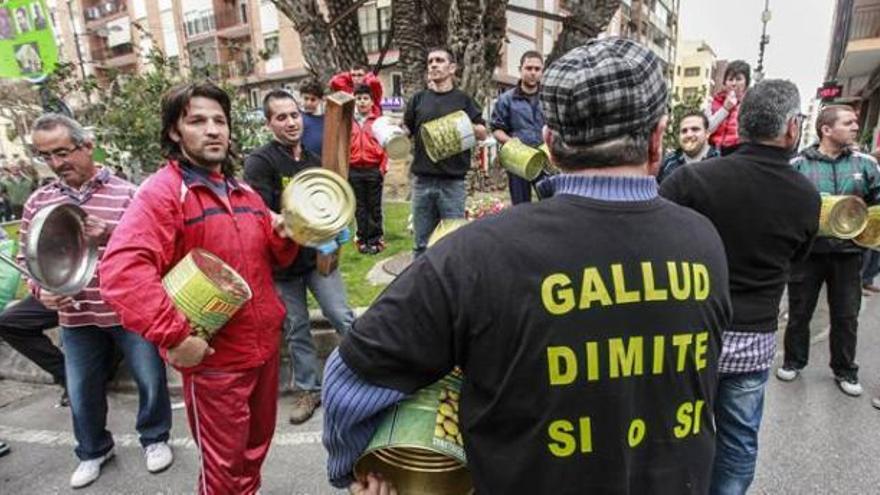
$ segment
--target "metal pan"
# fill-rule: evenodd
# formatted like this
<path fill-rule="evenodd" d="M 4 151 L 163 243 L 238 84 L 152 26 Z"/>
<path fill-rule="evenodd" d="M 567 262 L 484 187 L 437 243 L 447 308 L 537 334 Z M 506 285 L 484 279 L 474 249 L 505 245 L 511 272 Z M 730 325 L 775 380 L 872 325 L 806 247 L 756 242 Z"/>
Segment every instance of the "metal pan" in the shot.
<path fill-rule="evenodd" d="M 81 207 L 73 204 L 57 204 L 42 209 L 35 214 L 29 226 L 27 242 L 20 247 L 24 256 L 27 269 L 21 268 L 13 259 L 0 254 L 0 260 L 14 267 L 43 288 L 59 295 L 72 296 L 78 294 L 92 279 L 97 268 L 98 254 L 98 245 L 84 235 L 84 223 L 87 215 Z"/>

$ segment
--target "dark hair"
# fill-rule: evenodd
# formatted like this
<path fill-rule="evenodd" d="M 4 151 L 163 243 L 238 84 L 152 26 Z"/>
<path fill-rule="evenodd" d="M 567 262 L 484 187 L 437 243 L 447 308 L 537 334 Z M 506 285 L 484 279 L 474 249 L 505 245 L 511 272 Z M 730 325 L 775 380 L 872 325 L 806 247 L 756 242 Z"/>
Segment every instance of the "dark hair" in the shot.
<path fill-rule="evenodd" d="M 299 105 L 295 98 L 291 93 L 284 89 L 275 89 L 264 95 L 262 106 L 264 116 L 268 122 L 271 118 L 270 102 L 274 100 L 290 99 L 294 101 L 299 109 Z"/>
<path fill-rule="evenodd" d="M 365 94 L 371 97 L 372 100 L 372 94 L 369 86 L 364 84 L 358 84 L 354 89 L 353 94 L 356 96 L 361 94 Z"/>
<path fill-rule="evenodd" d="M 521 57 L 519 66 L 522 67 L 527 59 L 540 59 L 543 65 L 543 56 L 537 51 L 533 50 L 529 50 L 524 53 Z"/>
<path fill-rule="evenodd" d="M 700 117 L 703 123 L 705 130 L 708 130 L 709 124 L 708 118 L 704 112 L 698 109 L 689 109 L 682 114 L 679 119 L 676 125 L 676 129 L 680 129 L 681 124 L 686 118 L 693 117 Z"/>
<path fill-rule="evenodd" d="M 299 90 L 300 94 L 308 94 L 313 95 L 320 99 L 324 97 L 324 87 L 318 80 L 314 79 L 308 79 L 301 84 L 300 83 Z"/>
<path fill-rule="evenodd" d="M 816 129 L 817 137 L 821 140 L 823 136 L 822 131 L 822 126 L 833 126 L 839 118 L 839 114 L 844 111 L 853 112 L 854 114 L 854 109 L 847 105 L 834 104 L 823 107 L 818 114 L 816 122 Z"/>
<path fill-rule="evenodd" d="M 353 70 L 362 70 L 365 72 L 369 72 L 370 70 L 369 66 L 367 64 L 360 62 L 354 62 L 353 64 L 352 62 L 350 69 Z"/>
<path fill-rule="evenodd" d="M 796 85 L 789 81 L 777 79 L 765 79 L 746 92 L 741 104 L 737 121 L 740 140 L 744 142 L 757 142 L 775 139 L 785 135 L 789 121 L 800 113 L 800 96 Z"/>
<path fill-rule="evenodd" d="M 171 88 L 163 95 L 161 103 L 162 114 L 161 149 L 164 158 L 179 160 L 182 156 L 180 145 L 171 138 L 171 133 L 175 128 L 178 121 L 185 113 L 191 100 L 195 97 L 203 97 L 217 102 L 223 110 L 229 130 L 230 138 L 230 144 L 227 157 L 221 165 L 222 172 L 229 177 L 234 176 L 234 160 L 237 156 L 231 139 L 233 127 L 233 123 L 231 115 L 231 102 L 228 94 L 221 88 L 210 81 L 204 81 L 177 85 Z"/>
<path fill-rule="evenodd" d="M 746 87 L 747 89 L 750 85 L 750 65 L 746 62 L 742 60 L 736 60 L 729 63 L 725 69 L 723 81 L 726 82 L 728 78 L 741 74 L 745 77 Z"/>
<path fill-rule="evenodd" d="M 451 50 L 445 47 L 441 46 L 437 46 L 428 49 L 425 53 L 426 53 L 426 59 L 431 53 L 436 52 L 444 52 L 446 55 L 450 63 L 456 63 L 455 57 L 451 51 Z"/>

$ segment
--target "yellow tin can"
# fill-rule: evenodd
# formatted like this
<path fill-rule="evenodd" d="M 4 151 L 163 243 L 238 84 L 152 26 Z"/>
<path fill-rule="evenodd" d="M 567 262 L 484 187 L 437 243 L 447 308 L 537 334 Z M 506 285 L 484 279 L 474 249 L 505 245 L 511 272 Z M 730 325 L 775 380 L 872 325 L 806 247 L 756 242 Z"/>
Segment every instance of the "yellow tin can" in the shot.
<path fill-rule="evenodd" d="M 194 335 L 210 340 L 252 296 L 252 292 L 244 278 L 218 257 L 204 249 L 196 248 L 191 251 L 162 278 L 163 286 L 177 308 L 186 316 L 192 327 Z"/>
<path fill-rule="evenodd" d="M 526 180 L 531 181 L 538 177 L 545 168 L 548 162 L 547 155 L 539 149 L 528 146 L 524 144 L 517 138 L 513 138 L 506 142 L 501 148 L 499 155 L 500 162 L 505 169 L 514 174 Z"/>
<path fill-rule="evenodd" d="M 859 245 L 868 248 L 876 248 L 880 247 L 880 206 L 872 206 L 868 208 L 868 217 L 867 224 L 864 230 L 856 237 L 852 240 Z"/>
<path fill-rule="evenodd" d="M 852 239 L 858 236 L 865 229 L 868 219 L 868 212 L 867 207 L 862 199 L 855 196 L 831 195 L 822 195 L 818 235 L 843 239 Z"/>
<path fill-rule="evenodd" d="M 295 241 L 304 246 L 315 247 L 334 239 L 345 228 L 350 225 L 354 217 L 355 199 L 352 188 L 343 177 L 329 170 L 315 167 L 306 169 L 295 175 L 282 194 L 282 212 L 285 228 Z"/>
<path fill-rule="evenodd" d="M 432 246 L 442 238 L 469 222 L 466 218 L 449 218 L 447 219 L 441 219 L 429 238 L 427 245 L 428 247 Z"/>
<path fill-rule="evenodd" d="M 472 148 L 476 145 L 476 138 L 473 126 L 469 117 L 464 111 L 460 110 L 423 124 L 420 129 L 420 135 L 427 154 L 431 160 L 435 163 Z"/>

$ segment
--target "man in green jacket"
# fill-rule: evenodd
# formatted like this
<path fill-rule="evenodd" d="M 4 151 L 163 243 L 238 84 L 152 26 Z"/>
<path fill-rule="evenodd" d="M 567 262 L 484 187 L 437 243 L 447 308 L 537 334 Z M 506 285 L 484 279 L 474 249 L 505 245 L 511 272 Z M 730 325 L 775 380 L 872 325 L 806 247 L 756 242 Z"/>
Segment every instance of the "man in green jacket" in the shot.
<path fill-rule="evenodd" d="M 7 195 L 15 219 L 20 219 L 22 214 L 23 206 L 26 201 L 34 189 L 34 182 L 23 173 L 23 160 L 16 163 L 12 162 L 7 166 L 8 173 L 0 183 Z"/>
<path fill-rule="evenodd" d="M 816 240 L 808 258 L 803 262 L 793 266 L 788 286 L 790 307 L 790 316 L 784 339 L 784 363 L 776 372 L 776 377 L 785 382 L 795 380 L 808 361 L 810 341 L 809 325 L 823 283 L 827 284 L 827 295 L 830 314 L 830 336 L 831 366 L 835 380 L 843 393 L 855 397 L 861 395 L 863 390 L 858 379 L 858 366 L 855 360 L 857 337 L 858 315 L 861 303 L 861 269 L 863 249 L 849 240 L 820 236 Z M 856 115 L 850 106 L 832 105 L 822 109 L 817 117 L 816 130 L 821 142 L 806 149 L 792 161 L 793 166 L 810 180 L 822 194 L 859 196 L 869 205 L 880 203 L 880 171 L 877 160 L 867 154 L 853 151 L 859 128 Z"/>

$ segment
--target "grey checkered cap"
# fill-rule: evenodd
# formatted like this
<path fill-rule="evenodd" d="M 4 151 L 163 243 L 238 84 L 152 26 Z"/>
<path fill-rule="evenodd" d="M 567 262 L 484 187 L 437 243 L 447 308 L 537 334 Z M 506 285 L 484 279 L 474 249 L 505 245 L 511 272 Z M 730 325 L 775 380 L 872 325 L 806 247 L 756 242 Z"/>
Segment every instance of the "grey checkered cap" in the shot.
<path fill-rule="evenodd" d="M 649 49 L 631 40 L 614 37 L 591 41 L 568 52 L 550 65 L 543 75 L 541 97 L 547 126 L 558 133 L 567 145 L 580 146 L 596 143 L 642 130 L 655 123 L 666 111 L 668 93 L 660 59 Z"/>

